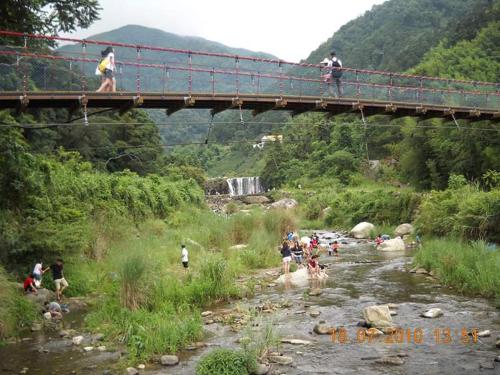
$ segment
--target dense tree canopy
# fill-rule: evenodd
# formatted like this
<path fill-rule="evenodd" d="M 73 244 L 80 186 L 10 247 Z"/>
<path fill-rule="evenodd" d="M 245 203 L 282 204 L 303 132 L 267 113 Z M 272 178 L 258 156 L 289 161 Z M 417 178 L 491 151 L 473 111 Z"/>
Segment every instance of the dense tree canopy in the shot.
<path fill-rule="evenodd" d="M 87 28 L 95 21 L 99 19 L 98 14 L 100 9 L 98 0 L 58 0 L 54 1 L 40 0 L 2 0 L 0 3 L 0 29 L 30 33 L 56 34 L 60 32 L 70 32 L 80 28 Z"/>

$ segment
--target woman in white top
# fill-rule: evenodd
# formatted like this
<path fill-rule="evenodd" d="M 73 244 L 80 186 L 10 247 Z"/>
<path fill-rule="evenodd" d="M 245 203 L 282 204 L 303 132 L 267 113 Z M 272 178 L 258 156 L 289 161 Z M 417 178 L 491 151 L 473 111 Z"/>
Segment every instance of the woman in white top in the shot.
<path fill-rule="evenodd" d="M 32 273 L 35 280 L 36 285 L 38 288 L 41 284 L 43 274 L 48 270 L 49 270 L 49 267 L 47 267 L 44 271 L 42 261 L 38 261 L 40 262 L 37 262 L 34 268 Z"/>
<path fill-rule="evenodd" d="M 116 81 L 114 77 L 115 67 L 115 62 L 114 49 L 111 47 L 107 47 L 101 54 L 104 58 L 106 65 L 105 69 L 103 73 L 103 81 L 97 92 L 116 92 Z"/>

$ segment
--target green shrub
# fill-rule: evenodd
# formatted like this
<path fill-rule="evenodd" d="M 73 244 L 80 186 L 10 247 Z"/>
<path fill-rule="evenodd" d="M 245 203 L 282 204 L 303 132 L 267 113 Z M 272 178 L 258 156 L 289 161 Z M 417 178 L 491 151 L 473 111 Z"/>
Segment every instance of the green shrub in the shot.
<path fill-rule="evenodd" d="M 203 356 L 198 363 L 196 369 L 196 375 L 247 375 L 251 373 L 256 366 L 256 360 L 243 351 L 237 351 L 226 349 L 217 349 Z"/>
<path fill-rule="evenodd" d="M 433 191 L 425 195 L 419 210 L 419 214 L 416 219 L 416 225 L 421 233 L 433 236 L 446 236 L 453 235 L 468 239 L 483 239 L 500 242 L 500 188 L 485 192 L 471 186 L 466 186 L 459 189 L 440 191 Z"/>
<path fill-rule="evenodd" d="M 434 270 L 442 283 L 456 287 L 460 290 L 470 292 L 477 293 L 489 297 L 495 297 L 500 298 L 500 251 L 489 248 L 486 243 L 480 241 L 469 243 L 456 240 L 446 239 L 433 239 L 424 242 L 422 249 L 415 255 L 415 263 L 429 270 Z"/>
<path fill-rule="evenodd" d="M 18 335 L 21 330 L 30 326 L 37 316 L 37 310 L 34 304 L 29 301 L 22 293 L 22 289 L 9 280 L 4 269 L 0 265 L 0 285 L 3 285 L 0 289 L 0 300 L 2 301 L 0 304 L 0 342 L 4 339 L 11 336 Z"/>

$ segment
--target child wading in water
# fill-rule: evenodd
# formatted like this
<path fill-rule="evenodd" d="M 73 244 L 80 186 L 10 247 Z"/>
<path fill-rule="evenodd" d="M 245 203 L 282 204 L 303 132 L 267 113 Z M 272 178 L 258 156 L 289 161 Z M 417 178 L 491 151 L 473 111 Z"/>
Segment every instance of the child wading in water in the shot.
<path fill-rule="evenodd" d="M 335 254 L 335 256 L 338 256 L 338 250 L 340 247 L 340 243 L 339 245 L 338 241 L 334 241 L 333 243 L 330 243 L 330 248 L 329 246 L 328 252 L 329 256 L 332 256 L 332 254 Z"/>

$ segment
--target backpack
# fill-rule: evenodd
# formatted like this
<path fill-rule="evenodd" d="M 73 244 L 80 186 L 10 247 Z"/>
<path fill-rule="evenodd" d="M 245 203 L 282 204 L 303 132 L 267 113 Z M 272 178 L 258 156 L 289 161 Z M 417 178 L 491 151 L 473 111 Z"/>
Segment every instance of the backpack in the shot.
<path fill-rule="evenodd" d="M 107 68 L 109 61 L 110 60 L 106 57 L 101 60 L 98 65 L 98 70 L 102 73 L 104 73 Z"/>
<path fill-rule="evenodd" d="M 343 73 L 343 72 L 344 71 L 340 70 L 341 66 L 338 60 L 333 60 L 331 61 L 332 71 L 332 77 L 337 79 L 342 77 Z"/>

